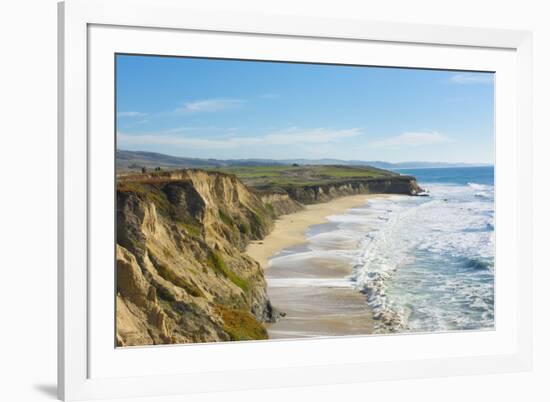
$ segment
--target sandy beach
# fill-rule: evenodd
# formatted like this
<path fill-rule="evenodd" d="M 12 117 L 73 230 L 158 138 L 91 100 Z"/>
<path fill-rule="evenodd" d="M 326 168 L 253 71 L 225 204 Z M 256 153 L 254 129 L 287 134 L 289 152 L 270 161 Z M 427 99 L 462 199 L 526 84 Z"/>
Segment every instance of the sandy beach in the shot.
<path fill-rule="evenodd" d="M 295 264 L 272 264 L 272 257 L 283 250 L 290 253 L 307 249 L 306 231 L 312 226 L 327 223 L 327 216 L 343 213 L 349 209 L 365 205 L 369 199 L 386 197 L 386 195 L 357 195 L 338 198 L 326 203 L 309 205 L 303 210 L 296 213 L 283 216 L 276 221 L 273 231 L 261 241 L 251 243 L 247 249 L 247 253 L 259 262 L 265 270 L 268 287 L 268 293 L 274 306 L 287 315 L 276 323 L 268 325 L 269 338 L 287 338 L 367 334 L 372 332 L 372 314 L 366 302 L 365 296 L 352 287 L 347 280 L 352 268 L 350 262 L 337 259 L 323 258 L 309 259 L 307 263 Z M 350 243 L 349 248 L 356 246 Z"/>
<path fill-rule="evenodd" d="M 269 258 L 279 251 L 288 247 L 302 244 L 306 241 L 305 236 L 305 232 L 310 226 L 327 222 L 326 216 L 342 213 L 351 208 L 357 207 L 366 204 L 369 199 L 384 197 L 387 195 L 377 194 L 371 195 L 356 195 L 337 198 L 326 203 L 306 205 L 304 210 L 291 214 L 282 216 L 276 221 L 275 226 L 270 234 L 260 241 L 251 242 L 246 249 L 247 254 L 259 262 L 265 270 L 268 266 Z"/>

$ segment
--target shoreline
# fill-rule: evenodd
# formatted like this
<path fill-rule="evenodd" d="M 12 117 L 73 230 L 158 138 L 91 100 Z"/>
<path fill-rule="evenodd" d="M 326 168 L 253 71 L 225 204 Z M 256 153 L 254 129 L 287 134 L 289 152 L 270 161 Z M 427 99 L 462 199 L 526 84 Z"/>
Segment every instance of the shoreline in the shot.
<path fill-rule="evenodd" d="M 362 194 L 337 198 L 325 203 L 306 205 L 304 209 L 295 213 L 281 216 L 275 223 L 273 230 L 262 240 L 250 243 L 245 252 L 261 264 L 265 274 L 268 294 L 274 307 L 286 314 L 275 323 L 267 325 L 269 339 L 369 334 L 373 332 L 373 323 L 372 312 L 367 303 L 365 296 L 355 289 L 347 279 L 351 273 L 352 267 L 348 262 L 319 258 L 309 262 L 303 262 L 297 266 L 278 262 L 272 265 L 272 260 L 280 251 L 294 248 L 298 252 L 302 248 L 307 246 L 306 232 L 310 226 L 328 223 L 327 216 L 345 213 L 349 209 L 363 206 L 373 199 L 390 197 L 388 194 Z"/>
<path fill-rule="evenodd" d="M 307 242 L 305 235 L 306 230 L 311 226 L 328 222 L 327 217 L 331 215 L 341 214 L 350 209 L 365 205 L 369 200 L 388 197 L 392 194 L 363 194 L 339 197 L 324 203 L 305 205 L 303 210 L 294 213 L 283 215 L 276 220 L 273 230 L 263 239 L 250 242 L 246 248 L 245 253 L 260 263 L 263 269 L 267 270 L 269 266 L 269 261 L 274 254 L 286 248 L 303 244 Z"/>

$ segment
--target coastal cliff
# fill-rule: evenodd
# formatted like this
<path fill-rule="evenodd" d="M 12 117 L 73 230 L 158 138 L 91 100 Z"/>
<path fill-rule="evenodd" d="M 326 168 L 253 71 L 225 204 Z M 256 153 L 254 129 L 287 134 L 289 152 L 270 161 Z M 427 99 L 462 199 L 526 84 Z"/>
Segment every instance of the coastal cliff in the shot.
<path fill-rule="evenodd" d="M 285 190 L 289 195 L 289 197 L 303 204 L 311 204 L 330 201 L 332 199 L 343 196 L 363 194 L 392 194 L 417 195 L 422 191 L 413 176 L 395 176 L 394 177 L 370 179 L 362 179 L 338 181 L 329 184 L 296 186 L 288 186 Z"/>
<path fill-rule="evenodd" d="M 269 233 L 277 216 L 295 212 L 303 208 L 302 204 L 324 202 L 343 195 L 378 193 L 416 194 L 420 191 L 413 177 L 401 176 L 365 179 L 343 180 L 318 185 L 259 187 L 245 185 L 236 175 L 221 172 L 188 169 L 175 171 L 128 175 L 117 180 L 117 342 L 118 346 L 259 339 L 267 339 L 264 323 L 276 320 L 278 315 L 268 299 L 263 271 L 259 264 L 243 251 L 252 240 L 261 240 Z"/>
<path fill-rule="evenodd" d="M 262 323 L 275 319 L 275 314 L 267 297 L 265 280 L 259 264 L 242 251 L 251 239 L 260 239 L 268 233 L 273 224 L 272 214 L 262 201 L 232 175 L 194 170 L 188 170 L 173 174 L 130 177 L 118 182 L 117 190 L 117 341 L 119 346 L 170 343 L 205 342 L 267 338 L 267 334 Z"/>

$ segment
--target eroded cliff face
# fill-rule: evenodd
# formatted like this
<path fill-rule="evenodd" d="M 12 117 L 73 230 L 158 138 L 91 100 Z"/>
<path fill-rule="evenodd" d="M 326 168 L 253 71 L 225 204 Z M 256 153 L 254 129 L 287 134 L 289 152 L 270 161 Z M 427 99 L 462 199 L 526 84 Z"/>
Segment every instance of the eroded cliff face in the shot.
<path fill-rule="evenodd" d="M 262 322 L 273 320 L 275 315 L 267 297 L 264 277 L 259 264 L 242 252 L 249 240 L 263 238 L 273 226 L 273 213 L 262 201 L 232 175 L 189 170 L 175 175 L 142 176 L 135 180 L 129 178 L 119 183 L 117 193 L 117 339 L 119 346 L 170 343 L 203 342 L 267 338 L 267 334 Z"/>
<path fill-rule="evenodd" d="M 393 177 L 374 179 L 364 179 L 350 180 L 328 184 L 319 185 L 297 186 L 290 187 L 285 189 L 291 198 L 303 204 L 311 204 L 325 202 L 335 198 L 348 195 L 381 193 L 411 195 L 416 195 L 422 191 L 413 177 L 409 176 L 395 176 Z"/>
<path fill-rule="evenodd" d="M 287 192 L 278 190 L 280 191 L 272 191 L 260 193 L 260 198 L 262 202 L 273 216 L 276 217 L 296 212 L 304 208 L 299 202 L 292 198 L 290 196 Z"/>
<path fill-rule="evenodd" d="M 247 244 L 252 240 L 262 239 L 270 231 L 277 216 L 295 212 L 303 208 L 302 204 L 324 202 L 337 197 L 356 194 L 379 193 L 416 194 L 421 191 L 413 178 L 401 176 L 382 179 L 357 180 L 323 185 L 273 189 L 269 191 L 249 189 L 233 175 L 191 169 L 187 170 L 124 177 L 117 183 L 117 244 L 116 249 L 117 271 L 117 342 L 118 346 L 258 339 L 266 339 L 268 335 L 263 323 L 275 320 L 278 314 L 273 308 L 267 296 L 264 275 L 258 263 L 244 253 Z"/>

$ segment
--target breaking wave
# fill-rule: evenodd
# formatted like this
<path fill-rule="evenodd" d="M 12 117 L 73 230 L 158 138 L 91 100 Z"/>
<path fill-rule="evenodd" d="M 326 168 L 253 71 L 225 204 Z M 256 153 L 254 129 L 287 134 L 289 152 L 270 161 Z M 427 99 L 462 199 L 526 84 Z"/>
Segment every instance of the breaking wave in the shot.
<path fill-rule="evenodd" d="M 431 198 L 396 196 L 386 199 L 372 200 L 367 207 L 329 218 L 332 222 L 337 223 L 340 230 L 362 233 L 359 248 L 354 254 L 352 282 L 366 297 L 369 305 L 373 310 L 377 332 L 434 331 L 487 328 L 493 326 L 494 316 L 494 227 L 493 186 L 468 183 L 467 185 L 435 184 L 429 187 Z M 481 190 L 484 194 L 483 199 L 478 195 Z"/>

